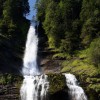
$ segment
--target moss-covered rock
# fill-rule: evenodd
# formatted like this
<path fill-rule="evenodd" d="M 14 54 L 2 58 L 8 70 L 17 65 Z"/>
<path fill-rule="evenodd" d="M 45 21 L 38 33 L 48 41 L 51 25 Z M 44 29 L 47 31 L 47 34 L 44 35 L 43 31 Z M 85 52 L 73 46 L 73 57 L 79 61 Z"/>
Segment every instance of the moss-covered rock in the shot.
<path fill-rule="evenodd" d="M 49 96 L 48 95 L 49 99 L 50 100 L 69 100 L 68 89 L 66 85 L 66 81 L 65 76 L 60 73 L 56 74 L 58 73 L 53 74 L 55 73 L 50 73 L 48 74 L 49 88 L 49 92 L 48 90 L 49 94 L 48 92 Z"/>
<path fill-rule="evenodd" d="M 21 85 L 23 80 L 23 77 L 19 75 L 10 74 L 6 73 L 7 74 L 1 74 L 0 72 L 0 100 L 20 100 L 20 91 L 19 93 Z"/>
<path fill-rule="evenodd" d="M 49 73 L 48 75 L 49 85 L 50 85 L 49 89 L 49 93 L 52 94 L 57 93 L 55 92 L 61 91 L 65 89 L 66 89 L 66 81 L 65 76 L 64 76 L 61 74 L 55 74 Z"/>
<path fill-rule="evenodd" d="M 0 72 L 0 85 L 15 84 L 20 83 L 18 84 L 22 83 L 23 77 L 19 75 L 9 74 L 8 73 L 2 74 Z"/>

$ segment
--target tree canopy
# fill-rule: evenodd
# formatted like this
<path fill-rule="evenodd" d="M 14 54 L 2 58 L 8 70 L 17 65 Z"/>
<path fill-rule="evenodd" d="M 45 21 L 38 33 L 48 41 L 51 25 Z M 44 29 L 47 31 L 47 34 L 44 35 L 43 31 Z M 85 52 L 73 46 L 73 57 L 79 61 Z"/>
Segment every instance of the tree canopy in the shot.
<path fill-rule="evenodd" d="M 52 48 L 59 50 L 59 52 L 66 52 L 71 54 L 72 53 L 77 50 L 82 49 L 80 48 L 85 48 L 89 46 L 92 40 L 100 36 L 100 1 L 98 0 L 97 1 L 93 0 L 47 0 L 37 0 L 36 9 L 37 7 L 37 16 L 38 20 L 42 23 L 43 27 L 44 31 L 45 29 L 45 34 L 47 35 L 48 39 L 49 47 Z"/>

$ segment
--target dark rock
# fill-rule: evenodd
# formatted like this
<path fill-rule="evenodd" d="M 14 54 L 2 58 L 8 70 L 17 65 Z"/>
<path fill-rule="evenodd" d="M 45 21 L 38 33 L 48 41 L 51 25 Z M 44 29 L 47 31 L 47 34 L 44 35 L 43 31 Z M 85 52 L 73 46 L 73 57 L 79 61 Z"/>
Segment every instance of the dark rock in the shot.
<path fill-rule="evenodd" d="M 5 73 L 7 74 L 0 74 L 0 79 L 2 76 L 2 80 L 0 80 L 0 100 L 20 100 L 20 88 L 22 83 L 23 77 L 18 75 L 14 75 L 10 74 L 12 75 Z"/>

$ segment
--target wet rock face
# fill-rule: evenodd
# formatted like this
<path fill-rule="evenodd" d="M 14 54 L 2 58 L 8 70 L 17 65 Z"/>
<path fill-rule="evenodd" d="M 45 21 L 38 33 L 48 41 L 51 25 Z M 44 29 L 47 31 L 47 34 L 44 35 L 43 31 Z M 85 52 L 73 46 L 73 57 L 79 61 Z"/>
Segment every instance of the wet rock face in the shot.
<path fill-rule="evenodd" d="M 20 100 L 20 88 L 22 84 L 22 80 L 23 80 L 21 76 L 12 75 L 6 74 L 2 75 L 0 77 L 2 80 L 0 83 L 0 100 Z M 48 96 L 49 97 L 45 100 L 69 100 L 68 97 L 67 89 L 66 85 L 65 78 L 62 74 L 48 74 L 48 81 L 50 82 L 50 86 Z"/>
<path fill-rule="evenodd" d="M 69 97 L 68 93 L 66 92 L 68 91 L 61 90 L 63 91 L 59 91 L 55 93 L 50 96 L 50 100 L 70 100 Z"/>
<path fill-rule="evenodd" d="M 13 85 L 0 85 L 0 100 L 20 100 L 19 88 L 18 88 Z"/>
<path fill-rule="evenodd" d="M 20 91 L 19 93 L 22 82 L 23 77 L 18 75 L 9 74 L 5 73 L 7 74 L 1 74 L 0 72 L 0 100 L 20 100 Z"/>
<path fill-rule="evenodd" d="M 0 73 L 0 100 L 20 100 L 20 88 L 22 84 L 23 77 L 22 76 L 7 74 L 3 74 L 1 75 Z M 48 79 L 50 86 L 49 85 L 48 98 L 45 100 L 72 100 L 69 97 L 68 93 L 68 89 L 66 85 L 65 77 L 61 74 L 60 73 L 58 74 L 49 73 L 48 75 Z M 82 82 L 84 85 L 84 86 L 81 84 L 84 89 L 85 91 L 86 89 L 86 93 L 88 97 L 88 100 L 99 100 L 99 99 L 98 95 L 100 94 L 95 93 L 95 91 L 88 89 L 88 92 L 87 89 L 86 84 Z"/>

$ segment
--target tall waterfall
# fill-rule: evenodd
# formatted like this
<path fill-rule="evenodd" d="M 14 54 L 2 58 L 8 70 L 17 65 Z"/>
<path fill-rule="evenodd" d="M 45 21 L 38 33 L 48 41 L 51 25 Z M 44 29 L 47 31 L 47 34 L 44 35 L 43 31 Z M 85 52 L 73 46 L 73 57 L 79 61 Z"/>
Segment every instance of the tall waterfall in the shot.
<path fill-rule="evenodd" d="M 38 38 L 36 33 L 35 26 L 36 25 L 33 21 L 30 26 L 28 34 L 27 39 L 26 45 L 25 52 L 23 60 L 23 66 L 22 73 L 24 77 L 23 83 L 21 88 L 20 90 L 21 100 L 47 100 L 47 95 L 49 84 L 48 80 L 47 79 L 47 75 L 40 75 L 41 73 L 38 67 L 37 62 L 37 58 L 38 42 Z"/>
<path fill-rule="evenodd" d="M 23 75 L 39 75 L 40 73 L 39 69 L 37 65 L 37 55 L 38 43 L 38 39 L 35 28 L 35 23 L 31 23 L 28 33 L 27 39 L 25 52 L 23 60 Z"/>
<path fill-rule="evenodd" d="M 44 74 L 41 75 L 41 73 L 38 67 L 37 62 L 37 57 L 38 43 L 38 39 L 35 28 L 35 23 L 31 23 L 28 34 L 27 39 L 26 45 L 25 52 L 23 60 L 23 66 L 22 73 L 24 77 L 23 83 L 20 90 L 21 100 L 49 100 L 48 96 L 47 95 L 48 89 L 49 87 L 48 76 Z M 64 74 L 66 78 L 66 82 L 69 89 L 70 100 L 87 100 L 87 99 L 84 92 L 82 88 L 78 86 L 77 81 L 77 80 L 74 75 L 70 74 Z"/>
<path fill-rule="evenodd" d="M 65 74 L 66 80 L 66 85 L 67 85 L 69 89 L 68 93 L 69 91 L 70 100 L 87 100 L 87 98 L 85 94 L 83 89 L 79 86 L 78 85 L 76 77 L 72 74 Z"/>

